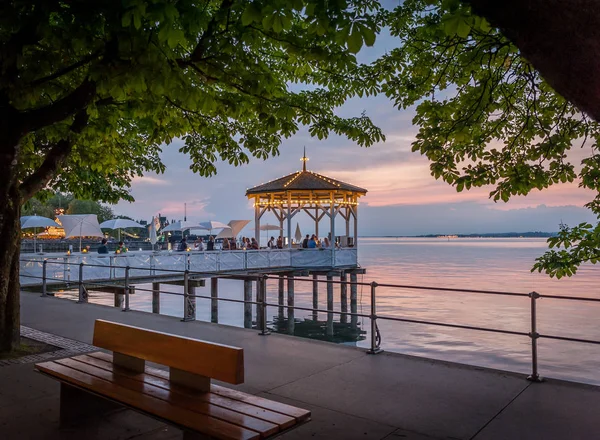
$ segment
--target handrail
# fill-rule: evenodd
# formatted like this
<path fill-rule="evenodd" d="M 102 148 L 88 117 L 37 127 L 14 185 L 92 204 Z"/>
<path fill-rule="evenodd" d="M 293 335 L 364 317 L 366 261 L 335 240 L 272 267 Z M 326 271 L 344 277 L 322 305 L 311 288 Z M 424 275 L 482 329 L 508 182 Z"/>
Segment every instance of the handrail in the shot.
<path fill-rule="evenodd" d="M 298 306 L 293 304 L 271 303 L 266 299 L 266 281 L 284 278 L 288 274 L 276 275 L 267 275 L 260 273 L 244 275 L 247 279 L 257 281 L 257 300 L 225 298 L 211 295 L 198 295 L 188 289 L 190 276 L 226 278 L 240 274 L 229 274 L 218 271 L 198 272 L 187 270 L 165 269 L 153 267 L 138 267 L 77 263 L 44 259 L 42 277 L 20 273 L 20 277 L 42 279 L 42 296 L 46 296 L 47 265 L 54 264 L 80 267 L 78 280 L 69 281 L 79 285 L 79 302 L 87 302 L 88 298 L 85 286 L 118 286 L 83 278 L 84 267 L 99 267 L 111 270 L 125 270 L 123 290 L 125 298 L 124 312 L 129 310 L 130 283 L 132 279 L 130 275 L 131 270 L 167 273 L 171 273 L 183 276 L 184 282 L 184 293 L 136 287 L 135 292 L 151 292 L 153 301 L 161 294 L 180 296 L 184 297 L 184 321 L 195 320 L 195 301 L 199 298 L 218 302 L 223 301 L 257 307 L 257 325 L 262 335 L 268 334 L 266 319 L 266 311 L 268 307 L 286 308 L 290 311 L 301 310 L 316 313 L 328 313 L 328 324 L 334 315 L 367 318 L 371 321 L 371 341 L 369 353 L 375 354 L 380 352 L 381 335 L 376 320 L 384 320 L 467 330 L 528 337 L 531 341 L 531 351 L 532 373 L 527 379 L 534 381 L 541 381 L 538 371 L 537 340 L 541 338 L 587 344 L 600 345 L 600 341 L 549 334 L 541 334 L 537 332 L 537 314 L 536 301 L 541 298 L 557 300 L 595 302 L 600 302 L 600 298 L 559 295 L 547 295 L 534 292 L 527 293 L 427 286 L 353 281 L 344 280 L 338 281 L 331 279 L 323 280 L 301 277 L 293 277 L 294 281 L 302 282 L 336 284 L 348 286 L 370 286 L 371 313 L 358 313 L 345 310 L 334 310 L 332 305 L 326 309 Z M 405 290 L 422 290 L 459 293 L 512 296 L 530 298 L 531 328 L 529 332 L 434 321 L 386 315 L 376 313 L 376 289 L 381 287 Z M 39 259 L 34 260 L 23 259 L 19 261 L 41 263 Z"/>

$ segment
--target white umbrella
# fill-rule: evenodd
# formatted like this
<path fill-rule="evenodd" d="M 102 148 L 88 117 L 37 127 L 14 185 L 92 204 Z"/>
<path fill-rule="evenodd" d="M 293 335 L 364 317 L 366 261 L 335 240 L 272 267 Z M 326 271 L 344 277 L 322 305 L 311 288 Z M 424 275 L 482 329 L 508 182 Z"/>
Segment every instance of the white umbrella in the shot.
<path fill-rule="evenodd" d="M 295 238 L 297 243 L 301 241 L 302 239 L 302 234 L 300 230 L 299 223 L 297 223 L 297 225 L 295 233 Z"/>
<path fill-rule="evenodd" d="M 229 227 L 229 226 L 221 222 L 215 221 L 208 221 L 206 222 L 201 222 L 200 224 L 200 228 L 203 229 L 209 230 L 209 235 L 212 235 L 212 230 L 215 229 L 223 229 Z"/>
<path fill-rule="evenodd" d="M 225 227 L 227 228 L 223 228 L 215 238 L 215 239 L 224 238 L 234 238 L 235 236 L 233 233 L 233 229 L 230 227 Z"/>
<path fill-rule="evenodd" d="M 250 220 L 230 220 L 228 224 L 232 231 L 233 236 L 236 237 L 247 224 L 250 223 Z"/>
<path fill-rule="evenodd" d="M 107 229 L 118 229 L 118 238 L 120 241 L 120 229 L 131 228 L 145 228 L 142 225 L 132 220 L 127 219 L 123 219 L 117 218 L 118 219 L 113 219 L 105 221 L 100 224 L 100 228 Z"/>
<path fill-rule="evenodd" d="M 262 225 L 261 225 L 259 229 L 262 231 L 267 231 L 276 230 L 280 231 L 283 229 L 279 226 L 275 225 L 271 225 L 267 223 L 268 224 Z M 268 235 L 267 233 L 267 237 L 268 239 Z"/>
<path fill-rule="evenodd" d="M 153 217 L 150 226 L 149 236 L 151 244 L 152 244 L 153 248 L 157 241 L 157 227 L 155 219 L 155 217 Z"/>
<path fill-rule="evenodd" d="M 20 219 L 21 225 L 21 229 L 35 228 L 42 227 L 44 228 L 49 227 L 56 227 L 60 228 L 61 226 L 53 220 L 45 217 L 33 215 L 34 216 L 22 216 Z M 37 236 L 34 229 L 34 252 L 36 251 L 37 243 Z"/>
<path fill-rule="evenodd" d="M 81 251 L 81 238 L 84 236 L 105 237 L 101 230 L 97 218 L 96 214 L 84 214 L 82 215 L 59 215 L 58 218 L 64 229 L 66 238 L 79 237 L 80 239 L 80 253 Z"/>
<path fill-rule="evenodd" d="M 162 230 L 163 232 L 180 231 L 182 232 L 189 229 L 207 229 L 197 223 L 189 221 L 177 221 L 172 223 L 166 227 Z"/>

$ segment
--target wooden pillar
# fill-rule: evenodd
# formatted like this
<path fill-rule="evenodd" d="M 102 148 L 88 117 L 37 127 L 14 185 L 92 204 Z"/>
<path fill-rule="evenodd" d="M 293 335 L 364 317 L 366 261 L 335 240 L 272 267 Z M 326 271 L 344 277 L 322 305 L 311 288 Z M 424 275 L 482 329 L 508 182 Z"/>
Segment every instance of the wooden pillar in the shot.
<path fill-rule="evenodd" d="M 115 289 L 114 294 L 114 305 L 115 307 L 123 309 L 124 303 L 124 289 Z"/>
<path fill-rule="evenodd" d="M 350 285 L 350 291 L 351 313 L 357 313 L 357 296 L 358 286 L 355 284 Z M 356 328 L 358 321 L 358 317 L 353 315 L 351 318 L 351 324 L 352 328 Z M 357 273 L 350 273 L 350 283 L 356 283 L 357 281 Z"/>
<path fill-rule="evenodd" d="M 259 195 L 255 196 L 255 204 L 254 209 L 255 207 L 255 238 L 259 244 L 260 247 L 260 208 L 261 208 L 259 203 L 260 199 Z"/>
<path fill-rule="evenodd" d="M 319 220 L 318 213 L 319 209 L 317 206 L 315 209 L 315 233 L 318 238 L 319 236 Z"/>
<path fill-rule="evenodd" d="M 340 299 L 342 315 L 341 314 L 340 322 L 347 323 L 347 315 L 344 313 L 347 313 L 348 309 L 347 286 L 346 281 L 347 283 L 347 275 L 343 272 L 341 275 L 340 280 L 342 284 L 340 284 Z"/>
<path fill-rule="evenodd" d="M 333 277 L 329 272 L 326 277 L 327 279 L 327 311 L 328 309 L 327 318 L 327 323 L 326 332 L 327 336 L 332 337 L 333 335 L 333 312 L 334 304 L 333 285 L 332 280 L 333 282 Z"/>
<path fill-rule="evenodd" d="M 285 284 L 285 280 L 283 275 L 280 275 L 278 281 L 278 305 L 279 303 L 278 312 L 279 320 L 281 321 L 283 320 L 284 312 L 284 300 Z"/>
<path fill-rule="evenodd" d="M 288 319 L 288 333 L 293 335 L 295 330 L 295 319 L 293 306 L 294 306 L 294 275 L 288 275 L 287 280 L 288 287 L 287 290 Z"/>
<path fill-rule="evenodd" d="M 313 274 L 313 283 L 312 281 L 313 297 L 312 308 L 314 309 L 318 309 L 319 304 L 318 297 L 318 289 L 319 285 L 318 280 L 318 276 L 317 274 Z M 317 321 L 318 317 L 318 312 L 317 312 L 313 310 L 313 320 Z"/>
<path fill-rule="evenodd" d="M 196 289 L 195 284 L 193 284 L 188 286 L 188 294 L 189 292 L 188 301 L 188 314 L 191 319 L 192 320 L 196 320 Z M 218 321 L 213 321 L 216 322 Z"/>
<path fill-rule="evenodd" d="M 152 285 L 152 313 L 160 314 L 160 283 L 158 282 L 153 282 Z"/>
<path fill-rule="evenodd" d="M 256 283 L 256 303 L 260 303 L 256 305 L 257 327 L 258 329 L 262 330 L 261 325 L 263 321 L 263 310 L 260 304 L 263 300 L 265 296 L 265 292 L 263 292 L 261 280 L 257 278 Z"/>
<path fill-rule="evenodd" d="M 211 280 L 211 322 L 218 323 L 218 278 L 214 276 Z"/>
<path fill-rule="evenodd" d="M 291 249 L 292 247 L 291 239 L 292 235 L 291 228 L 292 228 L 291 201 L 291 194 L 289 191 L 287 194 L 287 227 L 288 245 L 287 247 Z M 288 282 L 289 284 L 289 280 L 288 278 Z"/>
<path fill-rule="evenodd" d="M 357 246 L 358 236 L 357 238 L 358 230 L 358 204 L 354 205 L 354 236 L 353 238 L 354 244 L 355 249 Z M 357 202 L 358 199 L 355 196 L 353 202 Z"/>
<path fill-rule="evenodd" d="M 244 328 L 252 328 L 252 304 L 248 303 L 244 303 Z M 252 281 L 246 278 L 243 283 L 244 283 L 244 301 L 252 301 Z"/>

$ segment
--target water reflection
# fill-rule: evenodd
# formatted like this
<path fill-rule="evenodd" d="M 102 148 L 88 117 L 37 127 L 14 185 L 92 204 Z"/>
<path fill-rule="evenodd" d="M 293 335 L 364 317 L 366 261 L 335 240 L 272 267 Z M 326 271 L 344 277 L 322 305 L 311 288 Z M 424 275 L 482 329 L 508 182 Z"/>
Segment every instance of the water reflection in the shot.
<path fill-rule="evenodd" d="M 363 330 L 358 323 L 356 325 L 346 322 L 336 321 L 332 319 L 322 320 L 307 318 L 295 318 L 293 314 L 289 317 L 278 315 L 274 316 L 272 322 L 269 323 L 269 327 L 275 332 L 306 338 L 330 342 L 352 345 L 356 345 L 357 342 L 365 340 L 367 332 Z"/>

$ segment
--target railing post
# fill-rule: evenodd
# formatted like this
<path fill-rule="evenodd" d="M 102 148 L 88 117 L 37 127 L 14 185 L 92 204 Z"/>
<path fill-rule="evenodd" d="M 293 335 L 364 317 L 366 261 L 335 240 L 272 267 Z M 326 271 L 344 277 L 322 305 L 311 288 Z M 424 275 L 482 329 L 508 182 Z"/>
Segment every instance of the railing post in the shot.
<path fill-rule="evenodd" d="M 83 280 L 83 270 L 84 264 L 82 261 L 79 265 L 78 287 L 79 287 L 78 303 L 87 303 L 88 301 L 88 297 L 87 292 L 84 287 Z"/>
<path fill-rule="evenodd" d="M 377 326 L 376 303 L 376 291 L 377 283 L 372 281 L 371 286 L 371 312 L 370 316 L 371 324 L 371 348 L 366 352 L 369 354 L 376 354 L 384 351 L 380 349 L 380 344 L 381 340 L 379 331 Z"/>
<path fill-rule="evenodd" d="M 269 335 L 270 332 L 267 327 L 267 290 L 266 286 L 267 282 L 267 277 L 268 276 L 264 275 L 259 278 L 258 283 L 260 283 L 260 288 L 256 291 L 261 293 L 261 297 L 259 307 L 261 308 L 260 321 L 260 328 L 261 330 L 260 335 Z"/>
<path fill-rule="evenodd" d="M 526 378 L 533 382 L 542 382 L 543 380 L 539 375 L 538 368 L 538 364 L 537 341 L 539 337 L 539 333 L 537 331 L 537 307 L 536 300 L 541 297 L 537 292 L 533 291 L 528 294 L 531 300 L 531 331 L 529 335 L 531 339 L 532 359 L 532 374 Z"/>
<path fill-rule="evenodd" d="M 124 311 L 130 311 L 130 306 L 129 308 L 130 300 L 130 295 L 129 278 L 130 268 L 128 264 L 125 269 L 125 284 L 124 288 L 125 292 L 125 306 L 123 310 Z"/>
<path fill-rule="evenodd" d="M 45 258 L 42 264 L 42 292 L 41 296 L 43 297 L 47 296 L 47 261 Z"/>

